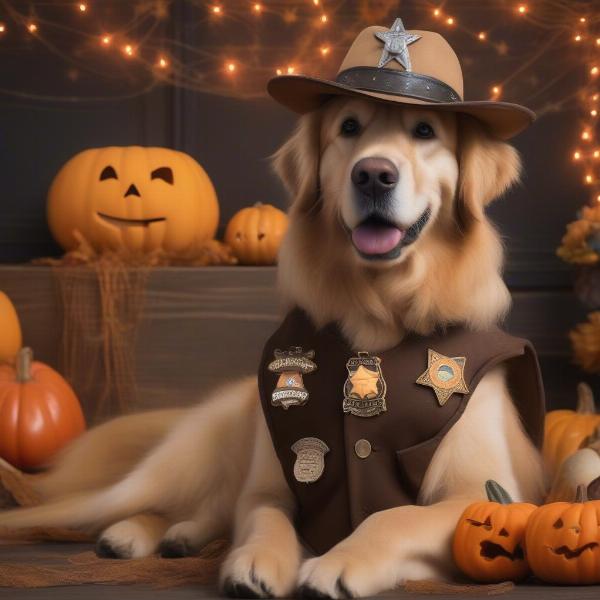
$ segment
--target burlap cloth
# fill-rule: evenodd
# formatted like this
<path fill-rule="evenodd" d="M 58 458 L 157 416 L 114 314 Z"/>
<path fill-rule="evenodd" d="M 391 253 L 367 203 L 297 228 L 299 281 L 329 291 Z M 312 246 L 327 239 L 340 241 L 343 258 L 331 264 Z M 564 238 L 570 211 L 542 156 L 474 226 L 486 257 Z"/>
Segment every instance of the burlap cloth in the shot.
<path fill-rule="evenodd" d="M 55 553 L 45 553 L 43 557 L 49 564 L 39 564 L 39 555 L 35 564 L 18 562 L 18 560 L 0 560 L 0 587 L 19 588 L 39 588 L 91 584 L 106 584 L 119 585 L 142 584 L 157 588 L 171 588 L 181 586 L 194 586 L 216 584 L 220 565 L 229 545 L 223 540 L 217 540 L 206 546 L 198 556 L 174 559 L 167 559 L 156 556 L 131 560 L 98 558 L 91 550 L 69 556 L 59 550 Z M 23 474 L 0 459 L 0 510 L 20 506 L 34 506 L 41 500 L 32 485 L 35 476 Z M 82 532 L 59 528 L 31 528 L 26 530 L 10 531 L 0 528 L 0 545 L 46 541 L 59 542 L 93 542 L 89 535 Z M 468 585 L 423 581 L 408 581 L 404 586 L 405 591 L 422 594 L 498 595 L 512 590 L 514 586 L 511 582 L 494 585 Z"/>

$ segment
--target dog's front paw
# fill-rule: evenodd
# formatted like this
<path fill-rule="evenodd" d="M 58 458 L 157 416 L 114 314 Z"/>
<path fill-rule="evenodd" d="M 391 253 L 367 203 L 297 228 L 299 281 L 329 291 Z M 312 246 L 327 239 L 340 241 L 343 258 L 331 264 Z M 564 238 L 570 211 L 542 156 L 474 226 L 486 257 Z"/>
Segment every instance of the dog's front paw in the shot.
<path fill-rule="evenodd" d="M 397 575 L 393 565 L 389 564 L 384 569 L 385 557 L 377 556 L 369 556 L 366 552 L 354 551 L 349 548 L 337 547 L 322 556 L 310 559 L 304 562 L 300 570 L 298 595 L 303 598 L 321 599 L 326 598 L 345 599 L 362 597 L 375 594 L 390 589 L 394 586 Z"/>
<path fill-rule="evenodd" d="M 140 558 L 148 556 L 154 553 L 156 549 L 157 541 L 153 533 L 139 521 L 134 518 L 124 520 L 114 524 L 103 531 L 97 541 L 95 549 L 96 554 L 101 558 L 114 558 L 123 559 Z"/>
<path fill-rule="evenodd" d="M 256 544 L 248 544 L 232 550 L 222 568 L 220 580 L 223 592 L 228 596 L 234 598 L 276 598 L 289 596 L 294 589 L 297 577 L 299 559 L 295 551 L 285 553 Z"/>

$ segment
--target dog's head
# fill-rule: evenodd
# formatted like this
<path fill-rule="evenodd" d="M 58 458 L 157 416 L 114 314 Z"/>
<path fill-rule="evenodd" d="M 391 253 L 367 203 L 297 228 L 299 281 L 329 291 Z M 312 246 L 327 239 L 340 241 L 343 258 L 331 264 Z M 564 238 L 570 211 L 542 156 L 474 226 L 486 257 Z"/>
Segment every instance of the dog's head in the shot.
<path fill-rule="evenodd" d="M 517 153 L 511 146 L 492 137 L 474 118 L 417 106 L 405 107 L 351 98 L 337 98 L 326 103 L 321 109 L 302 117 L 295 133 L 275 156 L 275 168 L 293 196 L 290 231 L 282 252 L 282 269 L 290 268 L 293 261 L 296 274 L 303 258 L 327 271 L 333 269 L 351 279 L 368 278 L 371 286 L 382 283 L 389 294 L 392 285 L 398 293 L 392 298 L 380 298 L 384 304 L 403 299 L 402 311 L 407 312 L 410 292 L 423 294 L 424 283 L 433 290 L 432 277 L 441 277 L 456 294 L 443 293 L 446 302 L 464 306 L 465 285 L 479 285 L 492 275 L 498 292 L 498 274 L 501 260 L 498 239 L 484 212 L 485 205 L 502 193 L 518 178 L 520 165 Z M 475 269 L 482 275 L 482 282 L 460 271 L 475 253 L 488 267 Z M 500 313 L 505 308 L 507 295 L 504 291 L 494 303 Z M 430 324 L 449 321 L 430 314 Z M 320 278 L 314 274 L 310 279 L 315 286 Z M 306 306 L 306 300 L 293 297 L 294 301 Z M 458 278 L 463 284 L 460 291 L 455 283 Z M 328 317 L 341 318 L 334 310 Z M 283 282 L 288 292 L 293 284 Z"/>

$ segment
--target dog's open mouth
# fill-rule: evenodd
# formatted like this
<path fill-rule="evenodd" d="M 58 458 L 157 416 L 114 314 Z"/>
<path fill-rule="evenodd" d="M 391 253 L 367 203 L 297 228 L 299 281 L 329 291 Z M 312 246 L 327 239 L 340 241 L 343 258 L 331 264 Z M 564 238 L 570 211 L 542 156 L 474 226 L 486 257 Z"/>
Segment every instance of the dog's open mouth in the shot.
<path fill-rule="evenodd" d="M 431 212 L 429 206 L 410 227 L 403 229 L 385 218 L 375 214 L 370 216 L 356 227 L 351 233 L 351 239 L 356 249 L 363 258 L 374 260 L 387 260 L 395 258 L 400 255 L 402 248 L 414 242 L 418 237 L 430 218 Z"/>
<path fill-rule="evenodd" d="M 159 217 L 144 219 L 128 219 L 119 217 L 111 216 L 97 211 L 98 216 L 105 221 L 111 224 L 122 227 L 129 226 L 140 226 L 147 227 L 152 223 L 165 221 L 167 217 Z"/>

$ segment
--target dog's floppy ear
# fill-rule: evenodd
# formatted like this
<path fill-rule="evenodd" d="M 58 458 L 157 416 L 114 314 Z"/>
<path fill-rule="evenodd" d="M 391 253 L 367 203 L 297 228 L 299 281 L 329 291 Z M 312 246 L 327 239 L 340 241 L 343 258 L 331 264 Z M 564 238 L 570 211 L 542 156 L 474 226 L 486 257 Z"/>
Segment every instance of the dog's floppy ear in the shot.
<path fill-rule="evenodd" d="M 460 170 L 457 207 L 459 220 L 462 226 L 468 228 L 472 220 L 482 220 L 485 206 L 508 190 L 511 186 L 519 180 L 521 169 L 521 162 L 518 152 L 511 145 L 494 137 L 475 118 L 465 115 L 461 115 L 458 122 L 459 128 L 459 158 Z"/>
<path fill-rule="evenodd" d="M 274 170 L 280 178 L 293 199 L 292 209 L 307 214 L 315 205 L 319 199 L 319 181 L 320 139 L 320 111 L 317 110 L 301 117 L 295 131 L 288 141 L 276 152 L 272 158 Z"/>

